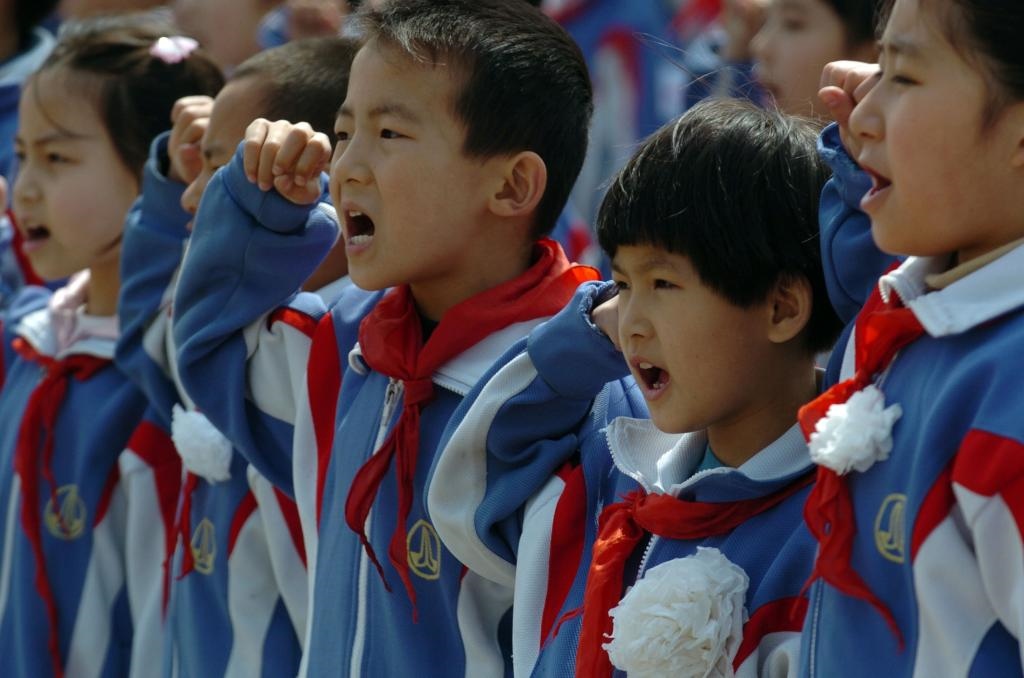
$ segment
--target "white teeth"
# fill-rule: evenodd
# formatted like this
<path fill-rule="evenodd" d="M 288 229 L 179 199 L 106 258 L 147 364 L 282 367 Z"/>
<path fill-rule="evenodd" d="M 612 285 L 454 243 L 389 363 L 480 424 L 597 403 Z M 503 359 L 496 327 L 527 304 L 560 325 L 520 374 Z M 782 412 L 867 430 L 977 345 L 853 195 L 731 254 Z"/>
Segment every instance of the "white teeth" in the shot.
<path fill-rule="evenodd" d="M 363 213 L 359 211 L 348 211 L 347 213 L 350 218 L 353 218 L 363 216 Z"/>
<path fill-rule="evenodd" d="M 653 368 L 653 365 L 649 363 L 645 362 L 642 362 L 637 365 L 642 369 L 649 369 Z"/>
<path fill-rule="evenodd" d="M 348 239 L 348 243 L 352 245 L 361 245 L 370 243 L 373 239 L 373 235 L 367 235 L 358 235 L 352 236 Z"/>

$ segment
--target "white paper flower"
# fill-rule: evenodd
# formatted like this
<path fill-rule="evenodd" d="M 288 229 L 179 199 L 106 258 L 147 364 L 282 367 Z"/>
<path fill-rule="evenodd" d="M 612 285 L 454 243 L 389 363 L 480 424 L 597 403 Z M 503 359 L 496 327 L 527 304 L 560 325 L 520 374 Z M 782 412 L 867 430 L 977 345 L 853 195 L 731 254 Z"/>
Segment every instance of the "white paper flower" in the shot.
<path fill-rule="evenodd" d="M 172 439 L 186 469 L 212 483 L 230 480 L 230 467 L 233 450 L 231 443 L 216 429 L 202 413 L 194 411 L 187 411 L 175 403 L 172 412 Z"/>
<path fill-rule="evenodd" d="M 626 594 L 610 614 L 613 619 L 612 641 L 602 646 L 608 651 L 611 662 L 631 678 L 692 677 L 724 677 L 733 675 L 732 663 L 742 639 L 742 626 L 746 619 L 744 602 L 749 580 L 744 570 L 731 562 L 717 549 L 699 547 L 696 554 L 660 564 L 650 569 Z"/>
<path fill-rule="evenodd" d="M 810 455 L 813 461 L 843 475 L 853 469 L 863 473 L 876 462 L 886 460 L 892 448 L 892 427 L 902 414 L 902 410 L 898 403 L 886 408 L 884 393 L 871 383 L 863 389 L 854 393 L 845 403 L 832 405 L 824 416 L 817 423 L 809 442 Z"/>

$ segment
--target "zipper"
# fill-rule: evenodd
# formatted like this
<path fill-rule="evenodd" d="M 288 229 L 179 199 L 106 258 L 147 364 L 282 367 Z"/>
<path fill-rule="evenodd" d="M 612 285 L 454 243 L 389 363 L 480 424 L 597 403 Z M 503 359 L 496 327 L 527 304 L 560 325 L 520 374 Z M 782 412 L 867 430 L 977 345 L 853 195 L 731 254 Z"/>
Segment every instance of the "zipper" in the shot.
<path fill-rule="evenodd" d="M 359 544 L 360 555 L 358 571 L 357 592 L 356 626 L 352 649 L 349 674 L 353 678 L 358 678 L 361 674 L 362 663 L 366 632 L 366 618 L 369 570 L 369 559 L 365 549 Z M 398 397 L 402 389 L 399 381 L 389 378 L 385 393 L 381 416 L 372 454 L 377 454 L 388 433 L 390 421 L 393 417 Z M 373 512 L 372 508 L 363 527 L 365 533 L 369 539 Z"/>
<path fill-rule="evenodd" d="M 642 576 L 646 567 L 655 543 L 659 538 L 658 536 L 652 533 L 645 549 L 639 565 L 636 580 L 637 582 Z"/>
<path fill-rule="evenodd" d="M 824 584 L 820 581 L 811 587 L 813 593 L 810 614 L 810 633 L 808 671 L 809 678 L 813 678 L 816 674 L 816 663 L 818 634 Z"/>

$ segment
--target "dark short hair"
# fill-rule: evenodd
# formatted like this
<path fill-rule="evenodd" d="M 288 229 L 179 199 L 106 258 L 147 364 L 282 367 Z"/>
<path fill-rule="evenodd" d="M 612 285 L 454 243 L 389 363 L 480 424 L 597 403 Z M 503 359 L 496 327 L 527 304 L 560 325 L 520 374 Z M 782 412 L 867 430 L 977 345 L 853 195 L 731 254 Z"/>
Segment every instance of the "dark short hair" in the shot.
<path fill-rule="evenodd" d="M 589 123 L 593 107 L 591 85 L 586 64 L 577 45 L 557 23 L 522 0 L 392 0 L 381 10 L 358 13 L 357 24 L 368 41 L 394 48 L 421 63 L 438 64 L 447 58 L 463 81 L 452 105 L 455 116 L 467 127 L 463 150 L 469 157 L 486 157 L 528 151 L 536 152 L 547 165 L 548 183 L 535 215 L 535 235 L 551 231 L 570 194 L 586 155 Z"/>
<path fill-rule="evenodd" d="M 24 46 L 29 40 L 34 29 L 57 8 L 60 0 L 17 0 L 14 4 L 14 20 L 18 35 L 19 45 Z"/>
<path fill-rule="evenodd" d="M 848 46 L 854 46 L 874 41 L 879 31 L 880 11 L 881 0 L 826 0 L 827 4 L 832 8 L 842 23 Z"/>
<path fill-rule="evenodd" d="M 65 78 L 61 86 L 68 86 L 94 101 L 99 115 L 120 158 L 128 168 L 141 177 L 152 139 L 171 126 L 170 113 L 177 98 L 189 95 L 215 95 L 223 83 L 223 77 L 217 66 L 198 49 L 178 63 L 168 63 L 150 54 L 150 49 L 159 38 L 176 34 L 171 25 L 150 13 L 137 13 L 102 17 L 69 22 L 62 25 L 55 48 L 31 79 L 36 82 L 40 75 L 49 72 L 62 72 L 68 75 L 89 75 L 83 80 L 77 77 Z"/>
<path fill-rule="evenodd" d="M 829 171 L 816 152 L 817 131 L 810 123 L 739 100 L 705 100 L 648 138 L 613 181 L 598 212 L 598 236 L 602 247 L 613 258 L 619 246 L 649 245 L 689 258 L 703 283 L 737 306 L 748 307 L 764 301 L 778 281 L 787 277 L 807 278 L 813 291 L 813 310 L 805 332 L 808 349 L 815 352 L 831 347 L 841 327 L 828 299 L 822 270 L 818 232 L 818 201 Z"/>
<path fill-rule="evenodd" d="M 229 80 L 236 81 L 245 78 L 255 78 L 262 89 L 263 100 L 258 116 L 273 120 L 306 121 L 315 130 L 333 138 L 337 112 L 346 95 L 351 64 L 360 44 L 356 39 L 344 37 L 325 37 L 292 41 L 278 47 L 261 52 L 244 61 L 232 74 Z"/>

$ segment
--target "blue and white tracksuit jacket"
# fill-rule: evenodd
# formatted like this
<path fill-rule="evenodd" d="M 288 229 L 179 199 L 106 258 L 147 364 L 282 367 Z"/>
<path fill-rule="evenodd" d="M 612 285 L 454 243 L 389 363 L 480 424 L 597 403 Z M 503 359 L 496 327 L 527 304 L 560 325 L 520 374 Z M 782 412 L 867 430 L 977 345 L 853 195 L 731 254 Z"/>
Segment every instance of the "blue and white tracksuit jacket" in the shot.
<path fill-rule="evenodd" d="M 111 362 L 85 381 L 71 377 L 52 432 L 55 449 L 50 464 L 54 483 L 45 479 L 42 460 L 39 471 L 40 533 L 50 590 L 57 609 L 60 654 L 64 675 L 77 677 L 150 676 L 157 667 L 162 650 L 164 583 L 167 537 L 173 521 L 173 503 L 180 477 L 180 463 L 152 422 L 143 417 L 148 403 L 141 393 Z M 113 357 L 117 318 L 92 318 L 81 315 L 82 306 L 65 308 L 53 302 L 65 289 L 53 294 L 40 288 L 25 288 L 16 298 L 4 323 L 6 380 L 0 393 L 0 675 L 30 678 L 53 675 L 48 639 L 50 626 L 43 599 L 36 587 L 37 566 L 31 545 L 21 523 L 23 484 L 13 469 L 16 443 L 27 403 L 45 372 L 38 362 L 22 359 L 9 349 L 15 338 L 22 338 L 36 353 L 56 359 L 78 354 L 108 359 Z M 62 332 L 55 329 L 58 314 L 65 320 Z"/>
<path fill-rule="evenodd" d="M 606 283 L 585 283 L 569 306 L 507 353 L 464 402 L 447 431 L 446 442 L 431 479 L 428 506 L 440 536 L 468 567 L 491 581 L 516 587 L 513 626 L 516 675 L 573 676 L 581 617 L 570 617 L 559 625 L 564 614 L 581 606 L 600 510 L 639 486 L 650 492 L 665 491 L 701 501 L 733 501 L 767 495 L 808 473 L 812 466 L 800 433 L 795 426 L 739 469 L 720 468 L 692 475 L 706 449 L 704 434 L 670 435 L 658 431 L 646 417 L 646 407 L 621 355 L 588 318 Z M 800 620 L 807 601 L 798 594 L 809 573 L 815 543 L 803 525 L 801 512 L 807 488 L 723 536 L 688 542 L 656 538 L 632 556 L 623 590 L 656 564 L 694 554 L 697 546 L 714 546 L 746 571 L 751 581 L 745 603 L 751 619 L 745 630 L 748 652 L 736 660 L 739 675 L 795 675 Z"/>
<path fill-rule="evenodd" d="M 307 577 L 295 501 L 276 490 L 233 449 L 217 473 L 190 463 L 188 440 L 175 435 L 186 472 L 196 472 L 182 481 L 188 497 L 177 516 L 183 535 L 174 534 L 175 557 L 171 569 L 164 675 L 178 676 L 293 676 L 298 669 L 306 621 Z M 118 310 L 124 331 L 117 347 L 117 362 L 145 391 L 164 431 L 170 431 L 173 406 L 190 408 L 192 403 L 177 386 L 170 320 L 173 284 L 188 235 L 185 226 L 190 217 L 179 204 L 185 185 L 168 180 L 159 170 L 161 156 L 166 157 L 167 133 L 155 140 L 144 173 L 143 192 L 128 215 L 122 252 L 122 284 Z M 190 548 L 195 567 L 181 578 L 185 548 Z"/>
<path fill-rule="evenodd" d="M 882 616 L 861 599 L 848 597 L 821 580 L 813 585 L 804 634 L 803 675 L 970 676 L 1021 676 L 1024 629 L 1024 545 L 1021 500 L 1024 495 L 1024 426 L 1020 385 L 1024 375 L 1024 362 L 1018 357 L 1024 337 L 1024 247 L 1018 247 L 942 289 L 929 290 L 923 277 L 946 270 L 949 258 L 911 258 L 878 282 L 884 295 L 897 295 L 925 327 L 924 335 L 900 351 L 877 382 L 888 405 L 899 404 L 903 414 L 893 427 L 891 455 L 861 473 L 853 471 L 846 476 L 857 524 L 851 559 L 853 568 L 893 614 L 907 645 L 901 649 Z M 853 342 L 835 351 L 842 359 L 841 379 L 853 374 Z M 831 253 L 833 269 L 865 263 L 837 248 Z M 859 223 L 867 229 L 867 219 L 861 214 Z"/>
<path fill-rule="evenodd" d="M 436 443 L 462 397 L 501 353 L 537 323 L 520 323 L 494 334 L 444 366 L 434 375 L 435 397 L 421 413 L 420 451 L 412 513 L 409 518 L 409 551 L 420 556 L 411 571 L 418 599 L 419 623 L 414 625 L 411 605 L 392 567 L 384 566 L 393 594 L 387 591 L 344 518 L 344 505 L 354 474 L 380 446 L 401 411 L 401 385 L 368 368 L 356 343 L 359 323 L 383 294 L 349 288 L 328 311 L 293 294 L 334 241 L 338 228 L 335 214 L 321 207 L 298 207 L 247 182 L 239 154 L 212 179 L 203 200 L 175 299 L 175 334 L 179 348 L 179 372 L 186 389 L 209 418 L 231 438 L 258 469 L 271 469 L 264 475 L 294 492 L 298 503 L 311 573 L 310 613 L 303 672 L 312 675 L 413 675 L 423 672 L 457 676 L 502 675 L 506 670 L 508 644 L 504 624 L 511 605 L 511 591 L 468 572 L 441 544 L 425 510 L 423 490 Z M 385 554 L 397 518 L 394 468 L 385 476 L 366 531 L 377 553 Z M 283 458 L 254 424 L 269 413 L 282 426 L 294 429 L 294 459 Z M 317 323 L 315 343 L 277 318 L 292 314 L 298 304 Z"/>

